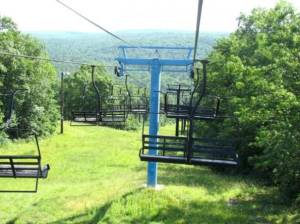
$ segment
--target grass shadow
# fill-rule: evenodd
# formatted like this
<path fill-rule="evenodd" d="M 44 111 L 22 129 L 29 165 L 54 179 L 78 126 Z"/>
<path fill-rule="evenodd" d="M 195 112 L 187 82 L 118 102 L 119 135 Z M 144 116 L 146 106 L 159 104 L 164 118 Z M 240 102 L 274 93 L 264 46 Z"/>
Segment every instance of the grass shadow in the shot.
<path fill-rule="evenodd" d="M 196 200 L 188 196 L 179 202 L 173 201 L 175 197 L 171 195 L 166 191 L 155 191 L 147 189 L 139 188 L 120 197 L 95 209 L 92 209 L 84 213 L 50 223 L 53 224 L 61 224 L 65 223 L 84 224 L 109 223 L 136 223 L 140 224 L 155 223 L 163 223 L 167 224 L 180 223 L 192 224 L 205 223 L 210 224 L 226 223 L 237 224 L 241 223 L 250 224 L 254 223 L 261 224 L 266 224 L 273 223 L 272 217 L 277 217 L 285 212 L 287 208 L 279 198 L 274 197 L 273 192 L 267 192 L 259 194 L 255 193 L 248 195 L 235 198 L 232 202 L 228 201 L 223 198 L 216 200 L 209 201 L 205 199 L 201 200 Z"/>
<path fill-rule="evenodd" d="M 180 165 L 164 164 L 159 167 L 159 183 L 165 185 L 185 186 L 194 187 L 203 187 L 208 190 L 208 192 L 214 193 L 218 193 L 227 189 L 231 187 L 232 185 L 241 181 L 242 177 L 235 174 L 229 170 L 222 172 L 215 172 L 210 169 L 206 167 L 192 166 Z"/>
<path fill-rule="evenodd" d="M 15 224 L 18 220 L 20 218 L 16 217 L 6 222 L 6 224 Z"/>
<path fill-rule="evenodd" d="M 95 209 L 91 209 L 84 213 L 83 213 L 69 217 L 63 219 L 48 223 L 49 224 L 63 224 L 67 223 L 78 224 L 96 224 L 101 220 L 103 219 L 106 213 L 110 208 L 114 201 L 111 201 L 106 203 L 100 207 Z M 126 198 L 129 196 L 133 195 L 138 192 L 142 190 L 142 188 L 139 188 L 135 190 L 127 193 L 116 199 L 117 200 L 119 200 L 121 198 Z"/>
<path fill-rule="evenodd" d="M 197 202 L 191 202 L 188 207 L 182 207 L 170 205 L 165 208 L 161 210 L 156 214 L 149 216 L 145 214 L 130 220 L 123 223 L 137 223 L 141 224 L 154 223 L 175 224 L 174 223 L 190 224 L 194 224 L 203 223 L 207 224 L 211 223 L 212 224 L 235 223 L 241 223 L 240 221 L 242 220 L 241 216 L 237 214 L 232 214 L 229 216 L 224 213 L 224 209 L 219 203 L 213 202 L 205 202 L 205 204 L 195 203 Z"/>
<path fill-rule="evenodd" d="M 110 207 L 112 203 L 112 202 L 105 204 L 99 208 L 89 211 L 86 213 L 84 213 L 77 215 L 53 222 L 52 222 L 48 224 L 63 224 L 67 223 L 82 224 L 95 224 L 105 216 L 106 212 Z"/>
<path fill-rule="evenodd" d="M 251 200 L 237 199 L 233 204 L 224 199 L 210 201 L 204 200 L 187 200 L 188 197 L 183 200 L 179 203 L 170 203 L 170 201 L 166 201 L 163 203 L 153 205 L 157 208 L 151 210 L 142 206 L 132 211 L 131 207 L 126 206 L 131 205 L 132 198 L 122 198 L 124 199 L 123 203 L 119 203 L 114 209 L 119 208 L 120 210 L 114 211 L 108 215 L 103 219 L 99 220 L 99 223 L 139 223 L 137 224 L 158 223 L 170 224 L 177 223 L 196 224 L 200 223 L 213 224 L 224 224 L 222 223 L 239 224 L 241 223 L 250 224 L 254 223 L 259 224 L 269 224 L 275 221 L 274 217 L 277 217 L 283 213 L 286 208 L 283 202 L 273 197 L 272 192 L 266 192 L 265 194 L 254 194 Z M 159 201 L 162 197 L 167 200 L 169 196 L 163 193 L 156 192 L 155 194 Z M 149 199 L 149 208 L 152 202 L 151 197 Z M 135 203 L 139 205 L 139 203 L 137 199 Z M 136 212 L 139 208 L 142 212 Z M 139 196 L 135 195 L 138 200 Z"/>

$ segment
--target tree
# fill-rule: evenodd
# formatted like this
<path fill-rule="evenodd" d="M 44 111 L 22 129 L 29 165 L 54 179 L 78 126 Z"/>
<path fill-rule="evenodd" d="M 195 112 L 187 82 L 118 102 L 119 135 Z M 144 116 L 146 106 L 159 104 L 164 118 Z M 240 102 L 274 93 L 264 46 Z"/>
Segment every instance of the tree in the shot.
<path fill-rule="evenodd" d="M 241 15 L 239 19 L 239 26 L 236 32 L 232 33 L 229 38 L 224 38 L 217 43 L 209 57 L 211 62 L 209 75 L 209 87 L 211 94 L 230 97 L 226 106 L 228 112 L 234 114 L 239 120 L 239 131 L 236 137 L 240 136 L 241 143 L 239 148 L 243 169 L 250 165 L 260 174 L 271 179 L 275 183 L 279 185 L 282 190 L 290 196 L 295 197 L 300 191 L 300 168 L 299 164 L 300 154 L 300 102 L 299 97 L 300 81 L 300 32 L 299 28 L 300 16 L 291 5 L 284 1 L 280 1 L 273 9 L 254 9 L 250 15 Z M 222 135 L 231 132 L 230 127 L 234 126 L 231 121 L 227 121 L 225 126 L 207 126 L 203 132 L 216 132 Z"/>
<path fill-rule="evenodd" d="M 26 89 L 27 91 L 16 94 L 15 105 L 15 125 L 21 128 L 32 129 L 42 135 L 46 135 L 52 133 L 55 129 L 57 123 L 58 117 L 57 102 L 55 98 L 55 94 L 57 82 L 56 71 L 51 63 L 39 60 L 34 60 L 1 54 L 0 57 L 0 69 L 1 89 L 7 91 L 19 89 Z M 18 31 L 16 26 L 10 18 L 4 17 L 0 17 L 0 23 L 2 28 L 2 32 L 0 32 L 0 47 L 1 51 L 9 52 L 15 54 L 26 55 L 47 58 L 48 56 L 43 46 L 35 39 Z M 2 113 L 7 110 L 8 106 L 6 102 L 2 102 Z"/>

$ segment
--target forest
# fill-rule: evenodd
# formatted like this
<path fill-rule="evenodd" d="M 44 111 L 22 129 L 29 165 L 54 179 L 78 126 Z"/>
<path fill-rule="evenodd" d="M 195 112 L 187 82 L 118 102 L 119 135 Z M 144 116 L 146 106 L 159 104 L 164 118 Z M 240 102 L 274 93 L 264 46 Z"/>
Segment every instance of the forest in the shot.
<path fill-rule="evenodd" d="M 114 58 L 118 56 L 120 52 L 117 49 L 120 43 L 104 34 L 94 33 L 39 33 L 28 33 L 41 41 L 46 49 L 49 53 L 50 57 L 54 59 L 72 61 L 85 63 L 98 62 L 108 66 L 116 65 Z M 126 39 L 131 43 L 136 45 L 153 46 L 193 46 L 194 33 L 190 32 L 174 31 L 153 31 L 123 31 L 118 34 Z M 205 58 L 214 45 L 217 39 L 227 36 L 229 35 L 226 33 L 204 33 L 200 35 L 201 42 L 199 44 L 198 58 Z M 162 80 L 163 89 L 165 88 L 167 83 L 178 83 L 179 80 L 184 83 L 189 84 L 184 73 L 178 73 L 174 74 L 170 73 L 163 73 Z M 147 73 L 135 72 L 130 74 L 132 83 L 140 87 L 146 87 L 150 81 Z M 79 69 L 79 65 L 70 64 L 54 63 L 57 70 L 71 73 Z M 113 74 L 113 68 L 106 68 L 107 72 Z"/>
<path fill-rule="evenodd" d="M 75 61 L 86 63 L 93 61 L 99 61 L 105 64 L 110 65 L 115 63 L 114 58 L 119 54 L 117 47 L 122 44 L 118 41 L 113 39 L 105 34 L 99 33 L 53 32 L 54 33 L 40 32 L 27 33 L 40 40 L 48 51 L 51 58 L 55 59 Z M 117 34 L 127 40 L 134 45 L 153 46 L 186 46 L 193 47 L 194 32 L 172 31 L 163 31 L 159 30 L 147 31 L 136 31 L 126 31 L 118 32 Z M 206 57 L 211 50 L 217 39 L 227 36 L 229 35 L 226 33 L 203 33 L 199 36 L 201 40 L 197 57 L 202 58 Z M 78 66 L 55 64 L 59 71 L 66 70 L 64 71 L 72 72 L 78 68 Z"/>
<path fill-rule="evenodd" d="M 222 116 L 214 122 L 195 121 L 195 136 L 220 139 L 237 139 L 238 166 L 234 169 L 214 167 L 210 170 L 197 170 L 191 171 L 184 165 L 182 169 L 187 176 L 197 177 L 197 171 L 211 177 L 206 177 L 209 182 L 212 177 L 220 184 L 227 185 L 220 180 L 224 178 L 238 188 L 235 193 L 227 191 L 224 195 L 236 194 L 234 199 L 225 197 L 233 204 L 237 203 L 240 208 L 227 208 L 222 202 L 220 207 L 212 203 L 213 214 L 222 213 L 222 219 L 207 217 L 206 223 L 299 223 L 300 179 L 300 31 L 300 13 L 290 4 L 281 0 L 273 9 L 255 9 L 248 15 L 242 14 L 239 19 L 239 26 L 234 33 L 201 33 L 197 59 L 208 59 L 207 70 L 207 89 L 203 97 L 210 96 L 217 96 Z M 33 130 L 40 137 L 50 144 L 52 138 L 57 139 L 57 144 L 63 141 L 57 133 L 60 116 L 59 112 L 62 96 L 65 101 L 64 119 L 73 120 L 75 111 L 98 114 L 96 89 L 100 90 L 101 107 L 114 108 L 116 96 L 123 95 L 124 99 L 117 98 L 117 105 L 129 103 L 132 107 L 131 95 L 140 95 L 140 102 L 151 95 L 149 91 L 150 77 L 147 72 L 131 72 L 126 79 L 115 75 L 114 67 L 119 65 L 113 60 L 118 54 L 118 43 L 104 34 L 92 33 L 24 33 L 18 30 L 17 25 L 9 17 L 0 17 L 1 30 L 0 35 L 0 115 L 3 122 L 0 135 L 0 142 L 3 148 L 16 138 L 15 132 L 6 131 L 7 126 Z M 94 210 L 83 215 L 82 222 L 78 216 L 58 221 L 53 218 L 45 219 L 43 223 L 116 223 L 118 219 L 128 223 L 148 223 L 152 221 L 171 223 L 198 223 L 195 213 L 183 220 L 175 215 L 180 203 L 172 210 L 169 203 L 177 204 L 180 199 L 176 199 L 172 190 L 176 185 L 176 174 L 182 171 L 176 168 L 172 180 L 166 181 L 170 186 L 160 196 L 147 192 L 130 193 L 124 197 L 107 202 L 109 207 L 100 207 L 98 220 Z M 148 46 L 193 46 L 194 33 L 173 31 L 153 31 L 123 31 L 118 34 L 134 44 Z M 142 128 L 141 115 L 130 115 L 124 126 L 105 125 L 99 129 L 99 135 L 107 138 L 106 133 L 110 133 L 113 140 L 115 132 L 127 137 L 122 140 L 125 148 L 134 143 L 136 157 L 138 157 L 136 136 Z M 171 84 L 195 86 L 195 97 L 201 96 L 200 90 L 206 81 L 196 85 L 200 76 L 206 73 L 202 60 L 194 66 L 195 77 L 190 78 L 190 74 L 166 72 L 162 76 L 162 95 Z M 248 220 L 252 211 L 247 203 L 253 201 L 256 188 L 250 193 L 250 188 L 258 183 L 260 189 L 275 193 L 270 196 L 279 200 L 274 203 L 274 214 L 262 209 L 262 214 L 255 210 L 262 220 Z M 162 204 L 169 208 L 169 216 L 150 206 L 142 204 L 136 209 L 132 204 L 131 197 L 145 200 L 146 194 L 159 204 L 159 197 L 162 196 Z M 128 167 L 134 166 L 139 178 L 141 168 L 124 155 L 120 160 Z M 66 137 L 76 139 L 75 132 L 81 138 L 84 134 L 83 128 L 67 127 L 71 134 Z M 162 132 L 170 133 L 170 127 L 176 123 L 170 119 L 162 119 Z M 154 216 L 133 218 L 143 209 L 148 210 Z M 90 133 L 85 133 L 93 138 L 97 138 L 97 127 L 88 126 Z M 263 208 L 268 206 L 268 200 L 255 201 Z M 64 91 L 62 95 L 60 75 L 64 71 Z M 51 60 L 73 61 L 77 64 L 51 62 Z M 116 163 L 110 156 L 103 164 Z M 195 205 L 195 212 L 204 211 L 202 206 Z M 11 102 L 13 90 L 17 91 L 14 96 L 13 109 Z M 129 208 L 128 213 L 121 213 L 122 207 Z M 226 216 L 227 209 L 235 215 L 231 217 Z M 186 189 L 187 193 L 198 184 L 193 182 L 190 189 Z M 35 222 L 34 218 L 28 218 L 26 224 Z M 12 217 L 6 217 L 5 223 L 16 223 L 10 222 Z M 46 154 L 55 162 L 49 149 Z M 168 167 L 163 166 L 165 175 L 168 175 Z M 29 55 L 37 59 L 15 56 Z M 113 154 L 123 153 L 115 148 Z M 26 139 L 29 133 L 25 133 L 21 138 Z M 81 64 L 96 65 L 95 70 L 90 66 Z M 13 144 L 25 144 L 20 140 Z M 98 143 L 94 142 L 90 147 L 96 147 Z M 115 164 L 115 172 L 121 172 Z M 183 203 L 183 207 L 187 210 L 189 206 Z M 129 170 L 130 175 L 134 176 L 133 170 Z M 191 106 L 198 105 L 191 100 Z M 88 138 L 86 145 L 92 144 Z M 234 200 L 244 200 L 240 204 Z M 91 202 L 93 208 L 98 205 Z M 54 149 L 53 154 L 60 154 Z M 249 191 L 244 191 L 243 184 Z M 187 182 L 186 177 L 179 176 Z M 244 212 L 248 215 L 238 215 Z M 177 219 L 171 219 L 172 214 Z M 132 143 L 127 139 L 133 138 Z M 60 214 L 60 218 L 67 218 Z M 107 141 L 104 145 L 110 146 Z"/>

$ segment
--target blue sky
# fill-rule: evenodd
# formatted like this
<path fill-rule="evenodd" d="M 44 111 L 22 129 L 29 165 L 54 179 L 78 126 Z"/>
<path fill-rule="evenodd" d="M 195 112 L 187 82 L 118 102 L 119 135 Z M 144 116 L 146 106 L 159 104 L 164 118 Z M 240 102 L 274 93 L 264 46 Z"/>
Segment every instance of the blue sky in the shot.
<path fill-rule="evenodd" d="M 62 0 L 104 27 L 113 31 L 120 30 L 151 29 L 160 29 L 183 30 L 193 31 L 195 27 L 197 0 Z M 60 5 L 54 0 L 0 0 L 0 15 L 10 16 L 16 21 L 22 31 L 67 31 L 90 32 L 99 32 L 99 30 L 67 10 Z M 278 0 L 204 0 L 203 13 L 201 25 L 201 31 L 231 32 L 237 27 L 236 19 L 241 12 L 248 13 L 255 7 L 271 7 L 275 5 Z M 299 11 L 300 8 L 300 0 L 290 0 Z"/>

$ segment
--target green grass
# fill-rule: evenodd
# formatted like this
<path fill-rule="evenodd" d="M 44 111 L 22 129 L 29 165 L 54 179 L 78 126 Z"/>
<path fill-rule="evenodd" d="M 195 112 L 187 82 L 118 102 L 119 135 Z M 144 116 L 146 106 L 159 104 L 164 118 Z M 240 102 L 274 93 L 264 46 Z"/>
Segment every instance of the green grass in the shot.
<path fill-rule="evenodd" d="M 214 172 L 207 168 L 180 165 L 164 164 L 159 164 L 159 182 L 164 187 L 159 190 L 152 190 L 144 187 L 146 176 L 146 164 L 139 161 L 138 153 L 141 143 L 141 132 L 129 132 L 103 127 L 71 127 L 66 125 L 64 135 L 57 135 L 41 141 L 41 147 L 43 155 L 43 161 L 51 164 L 48 180 L 41 180 L 38 194 L 0 194 L 0 223 L 51 223 L 55 224 L 72 223 L 82 224 L 89 223 L 219 223 L 287 223 L 286 216 L 291 213 L 284 201 L 277 197 L 276 189 L 263 186 L 246 177 Z M 29 186 L 25 182 L 13 180 L 5 183 L 1 179 L 0 188 L 6 187 L 10 183 L 15 187 Z M 28 148 L 28 143 L 15 143 L 14 148 Z M 169 127 L 161 131 L 167 133 L 174 127 Z M 293 221 L 289 223 L 297 223 Z"/>

